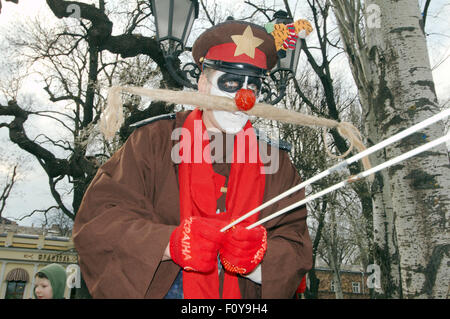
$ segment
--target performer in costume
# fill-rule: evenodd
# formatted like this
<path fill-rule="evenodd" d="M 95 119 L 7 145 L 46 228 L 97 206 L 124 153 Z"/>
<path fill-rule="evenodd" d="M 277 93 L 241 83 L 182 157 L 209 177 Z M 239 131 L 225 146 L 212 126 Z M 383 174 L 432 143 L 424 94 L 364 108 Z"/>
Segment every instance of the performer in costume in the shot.
<path fill-rule="evenodd" d="M 250 230 L 244 228 L 253 222 L 302 199 L 305 191 L 293 194 L 225 232 L 219 232 L 228 223 L 286 190 L 300 183 L 301 179 L 290 161 L 287 151 L 258 139 L 246 114 L 196 109 L 157 120 L 137 128 L 122 147 L 100 168 L 88 189 L 76 217 L 73 234 L 75 246 L 79 254 L 81 271 L 91 294 L 95 298 L 292 298 L 301 279 L 312 266 L 312 249 L 306 222 L 306 208 L 304 207 Z M 193 45 L 193 57 L 203 70 L 199 83 L 199 91 L 216 95 L 232 96 L 247 89 L 256 99 L 260 92 L 261 80 L 276 64 L 277 54 L 273 37 L 262 27 L 242 21 L 227 21 L 204 32 Z M 265 168 L 266 156 L 261 148 L 268 148 L 268 154 L 277 154 L 277 170 L 268 172 Z M 212 143 L 218 139 L 224 140 L 223 149 L 212 149 Z M 182 131 L 181 140 L 172 140 L 173 132 Z"/>

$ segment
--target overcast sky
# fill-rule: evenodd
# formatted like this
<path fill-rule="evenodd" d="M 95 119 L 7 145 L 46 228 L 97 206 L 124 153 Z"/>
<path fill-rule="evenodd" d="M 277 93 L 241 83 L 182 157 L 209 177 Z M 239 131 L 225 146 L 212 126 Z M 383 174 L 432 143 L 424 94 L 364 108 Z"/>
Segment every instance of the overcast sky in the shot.
<path fill-rule="evenodd" d="M 44 209 L 55 204 L 54 200 L 50 194 L 47 177 L 40 166 L 36 165 L 36 160 L 22 151 L 14 144 L 8 141 L 7 128 L 1 128 L 0 133 L 0 188 L 5 178 L 6 170 L 3 162 L 5 154 L 12 154 L 13 160 L 18 158 L 23 168 L 26 168 L 26 172 L 18 183 L 13 195 L 9 200 L 3 217 L 18 217 L 29 213 L 35 209 Z M 440 102 L 450 99 L 450 83 L 449 79 L 450 69 L 450 14 L 450 6 L 448 0 L 432 0 L 426 30 L 429 34 L 428 41 L 431 62 L 436 89 Z M 3 1 L 0 17 L 0 49 L 5 34 L 10 26 L 21 20 L 33 18 L 37 16 L 45 18 L 50 24 L 57 20 L 47 6 L 45 0 L 20 0 L 18 5 Z M 42 91 L 42 86 L 31 77 L 24 85 L 24 95 L 36 99 L 36 103 L 49 103 Z M 42 119 L 34 122 L 26 129 L 40 131 L 44 128 L 52 127 L 49 121 Z M 28 218 L 20 223 L 25 225 L 40 224 L 42 217 Z M 4 57 L 0 56 L 0 77 L 5 74 L 5 64 Z M 291 7 L 295 8 L 296 1 L 289 0 Z M 70 193 L 65 198 L 70 204 Z M 242 3 L 244 0 L 232 0 L 236 3 Z"/>

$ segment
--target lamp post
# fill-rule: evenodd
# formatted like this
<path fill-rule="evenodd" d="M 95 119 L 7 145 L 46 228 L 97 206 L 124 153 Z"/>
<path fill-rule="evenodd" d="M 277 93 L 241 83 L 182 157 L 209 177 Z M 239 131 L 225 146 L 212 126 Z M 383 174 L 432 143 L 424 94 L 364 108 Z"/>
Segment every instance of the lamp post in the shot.
<path fill-rule="evenodd" d="M 150 0 L 150 5 L 152 13 L 155 19 L 156 31 L 156 37 L 164 56 L 168 70 L 173 78 L 179 83 L 184 86 L 197 89 L 197 85 L 189 80 L 188 77 L 198 78 L 200 71 L 194 63 L 188 63 L 182 68 L 180 73 L 177 72 L 177 67 L 175 67 L 179 55 L 186 50 L 186 43 L 192 28 L 195 19 L 198 18 L 199 8 L 198 0 Z"/>

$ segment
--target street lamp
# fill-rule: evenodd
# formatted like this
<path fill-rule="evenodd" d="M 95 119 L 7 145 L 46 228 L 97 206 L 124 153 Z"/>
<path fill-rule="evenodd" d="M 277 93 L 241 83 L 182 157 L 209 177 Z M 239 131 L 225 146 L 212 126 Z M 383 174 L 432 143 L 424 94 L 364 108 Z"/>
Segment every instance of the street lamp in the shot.
<path fill-rule="evenodd" d="M 194 63 L 187 63 L 181 70 L 181 74 L 177 72 L 177 68 L 174 65 L 177 61 L 179 55 L 186 49 L 186 43 L 192 28 L 195 19 L 198 18 L 199 8 L 198 0 L 150 0 L 150 5 L 152 13 L 155 19 L 156 31 L 156 37 L 164 56 L 168 70 L 173 78 L 179 83 L 184 86 L 192 88 L 198 87 L 188 79 L 188 75 L 194 78 L 198 78 L 200 71 Z"/>
<path fill-rule="evenodd" d="M 279 59 L 275 68 L 271 72 L 269 78 L 275 85 L 276 89 L 272 90 L 272 85 L 266 81 L 263 86 L 262 92 L 265 96 L 264 99 L 267 103 L 276 104 L 285 96 L 287 86 L 290 80 L 295 76 L 299 60 L 301 49 L 300 38 L 296 44 L 293 50 L 280 51 Z M 285 11 L 280 10 L 275 13 L 273 18 L 274 18 L 276 24 L 281 23 L 288 25 L 294 21 Z"/>

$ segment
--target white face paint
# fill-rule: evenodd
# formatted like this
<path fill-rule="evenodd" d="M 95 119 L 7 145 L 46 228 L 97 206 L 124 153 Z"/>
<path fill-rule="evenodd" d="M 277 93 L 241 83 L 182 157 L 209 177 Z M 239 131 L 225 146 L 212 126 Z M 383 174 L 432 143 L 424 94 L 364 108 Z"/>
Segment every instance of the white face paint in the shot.
<path fill-rule="evenodd" d="M 228 134 L 236 134 L 243 129 L 249 118 L 247 114 L 238 111 L 232 113 L 227 111 L 223 111 L 213 110 L 212 112 L 215 120 L 222 130 Z M 225 92 L 218 87 L 217 81 L 219 77 L 226 73 L 224 72 L 216 70 L 211 77 L 211 85 L 210 94 L 212 95 L 228 97 L 234 99 L 236 92 L 234 93 Z M 246 88 L 247 84 L 245 83 L 242 87 Z M 246 77 L 245 80 L 247 82 L 248 77 Z"/>
<path fill-rule="evenodd" d="M 232 113 L 231 112 L 215 110 L 212 112 L 215 120 L 222 130 L 228 134 L 236 134 L 241 131 L 247 122 L 249 117 L 244 113 L 240 112 L 236 112 Z"/>

